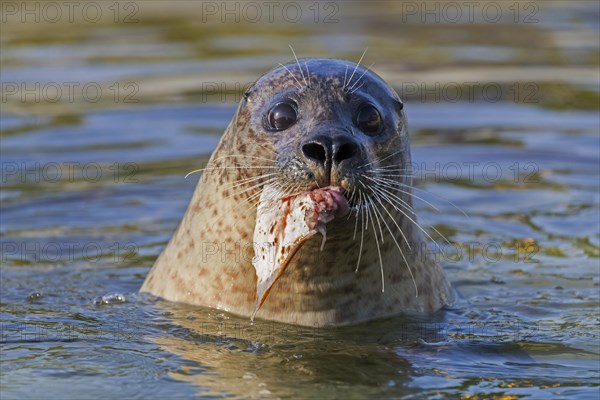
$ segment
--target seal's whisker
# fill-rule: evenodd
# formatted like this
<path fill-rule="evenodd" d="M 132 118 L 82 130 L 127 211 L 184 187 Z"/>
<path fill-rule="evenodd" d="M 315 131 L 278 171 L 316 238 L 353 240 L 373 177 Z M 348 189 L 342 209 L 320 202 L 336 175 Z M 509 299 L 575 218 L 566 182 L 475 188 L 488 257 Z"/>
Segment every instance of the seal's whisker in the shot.
<path fill-rule="evenodd" d="M 221 166 L 209 165 L 209 166 L 189 172 L 186 177 L 193 173 L 200 172 L 212 172 L 212 173 L 216 172 L 237 171 L 251 169 L 275 169 L 279 167 L 271 165 L 239 165 Z"/>
<path fill-rule="evenodd" d="M 347 84 L 344 86 L 344 90 L 347 91 L 347 85 L 349 85 L 352 81 L 352 79 L 358 68 L 368 49 L 368 47 L 367 47 L 362 54 L 357 64 L 356 65 L 354 70 L 349 79 Z"/>
<path fill-rule="evenodd" d="M 416 195 L 415 195 L 409 191 L 413 187 L 406 186 L 408 190 L 404 190 L 400 188 L 397 181 L 392 181 L 385 178 L 380 177 L 370 180 L 376 181 L 377 184 L 381 186 L 397 192 L 403 194 L 405 194 L 411 197 L 421 199 Z M 431 207 L 438 211 L 436 207 L 432 204 L 427 204 Z"/>
<path fill-rule="evenodd" d="M 391 178 L 414 178 L 414 175 L 401 174 L 393 173 L 385 173 L 381 172 L 376 174 L 376 177 L 386 178 L 390 179 Z"/>
<path fill-rule="evenodd" d="M 245 198 L 247 199 L 242 199 L 242 201 L 248 201 L 254 197 L 252 196 L 256 195 L 256 193 L 252 194 L 249 193 L 255 190 L 259 193 L 261 190 L 262 186 L 263 186 L 270 183 L 270 181 L 265 182 L 261 182 L 254 185 L 250 187 L 231 194 L 226 197 L 227 198 L 247 194 L 249 195 Z M 274 181 L 277 178 L 273 178 Z"/>
<path fill-rule="evenodd" d="M 433 225 L 429 224 L 428 226 L 436 232 L 449 246 L 453 246 L 452 244 L 445 235 L 444 235 L 437 229 Z M 438 247 L 439 249 L 439 246 Z"/>
<path fill-rule="evenodd" d="M 359 211 L 362 211 L 362 207 L 361 205 L 357 211 L 357 221 L 358 219 L 358 213 L 360 213 L 361 215 L 361 236 L 360 243 L 359 252 L 355 273 L 358 273 L 359 268 L 362 255 L 363 246 L 364 240 L 364 234 L 365 230 L 364 225 L 364 218 L 365 212 L 363 211 L 362 213 Z M 360 200 L 362 206 L 362 204 L 363 195 L 361 192 L 360 194 Z"/>
<path fill-rule="evenodd" d="M 240 180 L 232 182 L 231 186 L 232 188 L 236 188 L 245 185 L 250 184 L 254 182 L 262 180 L 270 176 L 274 176 L 278 174 L 277 172 L 273 172 L 275 173 L 263 174 L 258 176 L 247 178 Z"/>
<path fill-rule="evenodd" d="M 262 166 L 250 167 L 240 166 L 235 167 L 225 167 L 213 170 L 205 170 L 205 174 L 217 172 L 220 173 L 242 175 L 238 172 L 242 171 L 246 172 L 250 170 L 257 170 L 252 172 L 261 173 L 273 173 L 278 170 L 278 167 Z"/>
<path fill-rule="evenodd" d="M 415 178 L 415 175 L 411 172 L 409 170 L 407 174 L 406 171 L 398 170 L 391 170 L 393 169 L 383 170 L 373 169 L 366 172 L 368 174 L 376 176 L 382 176 L 388 178 Z"/>
<path fill-rule="evenodd" d="M 342 88 L 345 89 L 346 85 L 347 74 L 348 70 L 348 66 L 346 65 L 344 78 L 344 82 Z"/>
<path fill-rule="evenodd" d="M 382 243 L 384 243 L 383 230 L 382 232 L 381 224 L 379 220 L 379 218 L 376 218 L 379 229 L 381 235 L 381 239 Z M 366 190 L 366 186 L 363 183 L 359 181 L 359 182 Z M 374 211 L 373 215 L 376 217 L 377 217 L 377 215 Z"/>
<path fill-rule="evenodd" d="M 301 185 L 295 182 L 284 182 L 280 179 L 274 186 L 276 187 L 279 192 L 280 193 L 286 195 L 292 195 L 307 191 L 308 187 L 307 183 L 305 186 L 301 191 Z"/>
<path fill-rule="evenodd" d="M 389 197 L 392 196 L 398 200 L 403 201 L 401 202 L 405 203 L 404 201 L 399 198 L 399 197 L 388 191 L 381 188 L 380 188 L 383 192 L 387 193 L 386 199 L 399 211 L 401 211 L 395 207 L 394 204 Z M 429 225 L 429 227 L 435 231 L 448 245 L 451 245 L 450 241 L 440 232 L 433 225 Z M 412 214 L 416 215 L 413 208 L 411 207 L 410 209 Z"/>
<path fill-rule="evenodd" d="M 401 186 L 409 187 L 410 188 L 417 191 L 422 192 L 437 198 L 448 203 L 458 211 L 463 214 L 466 218 L 470 219 L 470 216 L 462 209 L 456 205 L 451 201 L 440 196 L 423 189 L 417 187 L 406 185 L 407 184 L 397 183 Z"/>
<path fill-rule="evenodd" d="M 403 199 L 391 192 L 381 187 L 378 189 L 380 194 L 383 195 L 385 194 L 388 201 L 392 204 L 398 209 L 401 207 L 407 210 L 411 214 L 415 215 L 416 217 L 416 213 L 413 207 Z"/>
<path fill-rule="evenodd" d="M 392 231 L 390 227 L 387 223 L 384 217 L 382 215 L 382 219 L 392 239 L 399 251 L 406 265 L 414 286 L 415 288 L 415 297 L 418 297 L 418 289 L 415 278 L 409 263 L 401 247 Z M 387 209 L 381 200 L 378 194 L 374 193 L 374 195 L 379 203 L 380 203 L 383 209 L 389 216 L 392 222 L 393 222 L 400 233 L 409 250 L 411 249 L 410 244 L 405 235 L 403 231 L 399 226 L 391 214 Z"/>
<path fill-rule="evenodd" d="M 215 161 L 218 160 L 230 158 L 235 158 L 233 159 L 242 158 L 248 158 L 266 160 L 275 162 L 278 161 L 274 158 L 259 157 L 257 156 L 246 154 L 231 154 L 229 155 L 221 156 L 215 159 Z"/>
<path fill-rule="evenodd" d="M 366 209 L 367 205 L 368 205 L 367 196 L 365 193 L 363 198 L 365 202 L 361 203 L 361 207 L 363 210 Z M 368 230 L 369 222 L 369 214 L 365 212 L 364 211 L 365 217 L 365 230 Z"/>
<path fill-rule="evenodd" d="M 240 190 L 236 193 L 234 193 L 234 196 L 245 195 L 243 194 L 248 194 L 247 198 L 245 199 L 251 201 L 252 197 L 257 194 L 255 193 L 251 193 L 251 192 L 256 190 L 258 194 L 259 193 L 265 185 L 272 184 L 279 178 L 276 177 L 271 177 L 271 178 L 264 180 L 264 179 L 254 183 L 253 185 L 247 188 L 244 188 Z"/>
<path fill-rule="evenodd" d="M 352 205 L 355 198 L 356 192 L 356 188 L 353 188 L 350 193 L 350 195 L 348 198 L 348 203 Z M 349 213 L 347 219 L 348 221 L 351 217 L 351 213 Z M 355 238 L 354 236 L 354 238 L 353 241 Z M 356 231 L 355 232 L 356 234 Z"/>
<path fill-rule="evenodd" d="M 372 219 L 376 221 L 379 229 L 379 236 L 382 244 L 384 244 L 384 237 L 383 230 L 381 224 L 381 215 L 380 215 L 378 210 L 374 203 L 370 202 L 368 206 L 371 211 L 372 209 Z M 374 235 L 377 235 L 376 231 Z"/>
<path fill-rule="evenodd" d="M 397 178 L 395 179 L 402 178 L 411 179 L 415 177 L 413 175 L 399 174 L 392 173 L 388 174 L 384 173 L 379 173 L 374 177 L 381 178 L 389 178 L 387 179 L 393 178 Z"/>
<path fill-rule="evenodd" d="M 270 185 L 278 187 L 281 187 L 281 179 L 276 172 L 269 174 L 264 174 L 258 177 L 254 177 L 246 178 L 244 183 L 240 185 L 240 181 L 234 182 L 238 187 L 244 184 L 253 184 L 252 186 L 243 189 L 231 194 L 229 197 L 239 195 L 258 189 L 255 193 L 247 197 L 244 201 L 248 203 L 251 208 L 257 206 L 260 196 L 265 185 Z M 265 178 L 269 178 L 265 180 Z M 257 181 L 261 181 L 257 183 Z"/>
<path fill-rule="evenodd" d="M 249 207 L 250 210 L 254 211 L 254 209 L 259 206 L 257 205 L 260 203 L 260 199 L 265 187 L 263 184 L 263 187 L 254 194 L 250 196 L 247 200 Z M 275 186 L 274 182 L 272 185 Z"/>
<path fill-rule="evenodd" d="M 288 44 L 293 54 L 298 66 L 299 67 L 302 78 L 305 84 L 305 87 L 308 87 L 308 85 L 305 77 L 303 71 L 296 54 L 291 44 Z"/>
<path fill-rule="evenodd" d="M 188 172 L 184 177 L 184 179 L 186 179 L 191 175 L 195 173 L 209 171 L 209 170 L 220 171 L 230 169 L 234 170 L 255 169 L 275 169 L 279 167 L 273 166 L 241 166 L 223 167 L 219 167 L 209 166 L 207 167 L 198 169 Z"/>
<path fill-rule="evenodd" d="M 238 170 L 257 169 L 276 169 L 280 167 L 274 166 L 253 166 L 239 165 L 237 166 L 223 167 L 222 170 L 232 169 L 233 170 Z"/>
<path fill-rule="evenodd" d="M 399 168 L 395 165 L 389 165 L 391 166 L 380 167 L 371 169 L 369 172 L 374 172 L 372 173 L 381 172 L 399 172 L 410 173 L 411 175 L 415 175 L 411 169 Z"/>
<path fill-rule="evenodd" d="M 376 168 L 373 169 L 376 170 L 383 170 L 392 169 L 396 169 L 404 171 L 412 171 L 412 167 L 404 168 L 399 168 L 399 165 L 392 164 L 392 165 L 379 166 Z"/>
<path fill-rule="evenodd" d="M 213 160 L 209 161 L 209 164 L 212 163 L 230 158 L 234 159 L 235 160 L 239 158 L 247 158 L 260 160 L 264 160 L 276 163 L 278 161 L 275 159 L 267 158 L 263 157 L 259 157 L 250 155 L 238 154 L 230 154 L 232 155 L 227 155 L 218 157 Z"/>
<path fill-rule="evenodd" d="M 394 194 L 385 189 L 386 188 L 393 189 L 391 190 L 396 190 L 397 188 L 369 177 L 365 176 L 365 178 L 369 179 L 379 186 L 377 190 L 383 191 L 387 193 L 391 196 L 398 202 L 400 203 L 408 210 L 414 215 L 416 215 L 416 214 L 413 207 L 407 202 L 405 200 Z"/>
<path fill-rule="evenodd" d="M 191 175 L 198 172 L 202 172 L 206 170 L 208 168 L 199 168 L 201 169 L 197 169 L 189 172 L 184 176 L 184 179 L 186 179 Z"/>
<path fill-rule="evenodd" d="M 232 182 L 232 184 L 234 184 L 246 182 L 250 180 L 257 179 L 259 179 L 266 176 L 273 175 L 277 174 L 278 172 L 276 171 L 274 172 L 266 172 L 262 174 L 258 175 L 251 176 L 247 178 L 244 178 L 238 179 Z"/>
<path fill-rule="evenodd" d="M 398 224 L 396 220 L 387 209 L 382 201 L 382 198 L 386 200 L 387 203 L 391 204 L 387 198 L 382 194 L 380 194 L 374 193 L 374 196 L 379 203 L 389 216 L 391 220 L 394 224 L 400 233 L 409 250 L 411 249 L 410 243 L 408 239 L 405 235 L 403 230 L 402 229 Z M 393 237 L 394 239 L 395 241 L 395 237 Z M 384 222 L 385 224 L 385 219 Z"/>
<path fill-rule="evenodd" d="M 284 194 L 290 193 L 297 187 L 297 183 L 293 181 L 288 182 L 284 182 L 282 181 L 280 186 L 281 190 Z"/>
<path fill-rule="evenodd" d="M 259 184 L 252 187 L 246 188 L 230 194 L 224 198 L 224 200 L 228 199 L 237 195 L 242 195 L 246 192 L 249 192 L 264 184 L 270 184 L 275 182 L 280 178 L 276 177 L 271 177 L 264 182 Z M 261 191 L 260 189 L 257 193 L 251 195 L 247 198 L 242 200 L 238 203 L 232 203 L 232 206 L 236 206 L 238 209 L 242 210 L 245 205 L 247 212 L 253 212 L 253 205 L 250 201 L 256 194 L 260 195 Z M 227 217 L 229 213 L 225 212 L 221 216 L 217 218 L 217 221 Z M 254 203 L 254 208 L 256 205 Z"/>
<path fill-rule="evenodd" d="M 405 177 L 414 178 L 414 175 L 387 175 L 389 174 L 378 172 L 379 178 L 395 186 L 398 185 L 430 195 L 436 198 L 449 204 L 467 218 L 470 219 L 470 216 L 466 212 L 451 201 L 443 197 L 430 192 L 424 189 L 416 187 L 415 186 L 389 179 L 387 178 L 400 177 Z M 440 210 L 431 203 L 423 198 L 418 196 L 413 193 L 407 192 L 402 192 L 408 194 L 424 202 L 434 209 L 439 212 Z M 373 171 L 377 171 L 381 168 L 376 168 L 366 172 L 369 173 Z"/>
<path fill-rule="evenodd" d="M 262 182 L 256 183 L 253 185 L 247 188 L 243 188 L 243 189 L 228 195 L 226 198 L 228 198 L 234 196 L 238 196 L 250 191 L 254 190 L 270 182 L 269 178 L 266 182 Z M 279 178 L 275 177 L 270 180 L 275 180 Z"/>
<path fill-rule="evenodd" d="M 358 216 L 360 209 L 358 209 L 356 210 L 355 219 L 355 224 L 353 236 L 353 241 L 356 240 L 357 231 L 358 225 Z M 349 201 L 350 203 L 351 201 L 351 200 L 354 195 L 355 191 L 353 189 L 352 195 Z M 351 215 L 350 213 L 349 216 Z"/>
<path fill-rule="evenodd" d="M 442 250 L 440 246 L 419 223 L 412 218 L 408 215 L 402 210 L 398 208 L 395 209 L 399 212 L 404 216 L 411 222 L 428 237 L 431 241 L 435 243 L 435 244 L 441 252 Z M 447 241 L 449 245 L 450 243 L 445 236 L 441 236 Z"/>
<path fill-rule="evenodd" d="M 387 156 L 377 160 L 374 160 L 368 163 L 366 163 L 358 167 L 359 168 L 364 168 L 369 166 L 377 162 L 380 163 L 391 157 L 392 157 L 400 153 L 402 153 L 403 150 L 402 149 L 387 155 Z"/>
<path fill-rule="evenodd" d="M 377 251 L 378 253 L 380 268 L 381 272 L 382 286 L 382 293 L 384 292 L 385 288 L 385 284 L 383 267 L 383 263 L 379 241 L 374 222 L 373 217 L 372 215 L 371 217 L 371 224 L 373 228 L 373 233 L 375 238 Z M 372 205 L 368 203 L 366 209 L 368 214 L 370 214 Z"/>
<path fill-rule="evenodd" d="M 295 86 L 299 89 L 297 90 L 303 90 L 301 82 L 297 79 L 295 75 L 287 68 L 288 67 L 284 65 L 280 63 L 279 62 L 279 66 L 283 67 L 294 79 L 298 84 L 298 86 Z"/>
<path fill-rule="evenodd" d="M 253 213 L 260 199 L 260 196 L 262 192 L 262 187 L 254 193 L 250 195 L 247 198 L 243 199 L 238 203 L 236 203 L 238 210 L 247 212 L 248 213 Z M 255 190 L 256 186 L 245 190 L 242 190 L 237 193 L 234 193 L 226 197 L 225 199 L 237 195 L 241 195 L 248 191 Z M 277 177 L 270 179 L 263 183 L 256 185 L 257 186 L 270 184 L 274 184 L 278 179 Z M 219 218 L 225 218 L 229 213 L 225 213 Z"/>
<path fill-rule="evenodd" d="M 417 195 L 411 192 L 406 190 L 402 190 L 402 189 L 398 187 L 400 185 L 394 185 L 391 187 L 387 186 L 387 187 L 400 193 L 405 194 L 415 199 L 420 200 L 427 205 L 435 210 L 436 212 L 440 212 L 440 209 L 438 208 L 432 203 Z M 384 182 L 380 182 L 381 185 L 389 185 Z M 407 188 L 414 189 L 414 187 L 408 186 L 407 187 Z"/>
<path fill-rule="evenodd" d="M 414 178 L 415 174 L 411 172 L 413 171 L 408 171 L 400 169 L 372 169 L 367 172 L 373 175 L 384 175 L 392 177 L 409 177 Z"/>
<path fill-rule="evenodd" d="M 409 204 L 403 199 L 396 195 L 381 187 L 377 189 L 381 195 L 386 194 L 389 201 L 392 204 L 400 211 L 400 210 L 397 208 L 402 207 L 415 216 L 417 215 L 413 207 Z"/>
<path fill-rule="evenodd" d="M 284 187 L 286 187 L 290 184 L 284 184 L 281 178 L 276 178 L 264 184 L 261 189 L 247 199 L 249 201 L 250 207 L 253 211 L 257 207 L 261 200 L 261 196 L 264 189 L 266 185 L 270 185 L 280 192 L 284 192 Z M 276 200 L 274 197 L 270 200 Z"/>
<path fill-rule="evenodd" d="M 351 91 L 350 90 L 350 94 L 353 94 L 354 93 L 361 88 L 364 84 L 364 82 L 355 89 Z"/>
<path fill-rule="evenodd" d="M 409 189 L 415 189 L 414 187 L 407 185 L 402 184 L 402 183 L 384 178 L 378 178 L 380 179 L 379 183 L 391 189 L 396 190 L 401 193 L 406 194 L 412 197 L 422 201 L 435 210 L 435 211 L 440 212 L 440 210 L 434 205 L 432 203 L 417 195 L 416 195 L 410 191 L 401 189 L 399 186 L 405 187 Z"/>
<path fill-rule="evenodd" d="M 281 177 L 277 177 L 277 178 L 270 182 L 268 184 L 272 186 L 280 192 L 283 192 L 285 188 L 289 186 L 289 182 L 285 182 Z M 267 184 L 266 182 L 265 184 L 261 190 L 265 190 L 264 189 Z"/>
<path fill-rule="evenodd" d="M 306 62 L 304 63 L 306 68 L 307 74 L 307 79 L 308 83 L 307 87 L 309 88 L 311 87 L 310 84 L 311 80 L 310 82 L 310 73 L 309 68 Z"/>
<path fill-rule="evenodd" d="M 293 187 L 293 192 L 292 190 L 291 194 L 297 194 L 301 193 L 306 192 L 309 190 L 309 185 L 308 183 L 304 183 L 304 186 L 302 183 L 298 183 L 294 186 Z"/>
<path fill-rule="evenodd" d="M 348 90 L 351 93 L 355 93 L 352 90 L 360 81 L 364 76 L 370 69 L 374 64 L 373 62 L 371 65 L 367 67 L 357 80 Z M 364 82 L 363 83 L 364 85 Z"/>
<path fill-rule="evenodd" d="M 391 205 L 395 210 L 400 211 L 396 206 L 390 197 L 384 192 L 387 192 L 380 189 L 382 188 L 378 188 L 373 191 L 373 195 L 378 202 L 383 206 L 381 199 L 385 199 L 387 203 Z M 409 249 L 411 249 L 410 244 L 404 234 L 402 230 L 396 221 L 386 208 L 384 208 L 386 211 L 401 234 Z"/>
<path fill-rule="evenodd" d="M 384 205 L 381 200 L 382 198 L 385 199 L 388 204 L 392 205 L 393 208 L 399 211 L 395 206 L 390 200 L 388 196 L 387 197 L 384 193 L 378 192 L 379 193 L 375 192 L 373 194 L 377 201 L 383 206 L 385 206 Z M 404 234 L 403 230 L 400 227 L 396 221 L 386 208 L 384 207 L 385 210 L 388 214 L 392 220 L 399 232 L 400 232 L 403 239 L 406 243 L 408 248 L 411 249 L 410 243 Z"/>
<path fill-rule="evenodd" d="M 408 178 L 415 178 L 415 175 L 411 172 L 409 170 L 407 174 L 406 172 L 408 171 L 399 170 L 401 169 L 395 170 L 391 169 L 385 170 L 373 169 L 368 171 L 367 172 L 367 173 L 372 175 L 379 176 L 383 176 L 391 178 L 399 177 Z"/>
<path fill-rule="evenodd" d="M 287 192 L 291 187 L 292 185 L 288 182 L 283 182 L 281 179 L 274 184 L 272 185 L 278 192 L 282 194 Z M 277 200 L 274 198 L 270 200 Z"/>

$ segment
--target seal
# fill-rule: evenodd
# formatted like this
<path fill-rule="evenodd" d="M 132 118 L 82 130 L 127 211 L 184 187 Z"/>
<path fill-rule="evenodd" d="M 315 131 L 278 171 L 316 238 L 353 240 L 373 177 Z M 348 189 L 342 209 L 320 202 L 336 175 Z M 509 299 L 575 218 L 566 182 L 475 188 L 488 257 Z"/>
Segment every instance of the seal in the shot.
<path fill-rule="evenodd" d="M 345 325 L 406 313 L 435 311 L 452 301 L 452 289 L 441 267 L 431 258 L 425 230 L 419 225 L 413 206 L 410 147 L 404 106 L 396 92 L 381 78 L 369 69 L 348 61 L 332 59 L 297 59 L 280 65 L 257 80 L 244 95 L 231 122 L 205 168 L 180 225 L 152 268 L 140 290 L 171 301 L 207 306 L 240 315 L 308 326 Z M 293 252 L 285 252 L 285 265 L 270 266 L 261 273 L 256 257 L 262 253 L 257 247 L 255 230 L 268 239 L 268 227 L 260 228 L 265 220 L 273 221 L 271 228 L 291 223 L 290 211 L 270 212 L 263 194 L 266 189 L 277 194 L 269 198 L 283 211 L 283 204 L 308 204 L 314 208 L 310 222 L 293 213 L 293 221 L 304 234 Z M 327 224 L 327 243 L 313 233 L 322 231 Z"/>

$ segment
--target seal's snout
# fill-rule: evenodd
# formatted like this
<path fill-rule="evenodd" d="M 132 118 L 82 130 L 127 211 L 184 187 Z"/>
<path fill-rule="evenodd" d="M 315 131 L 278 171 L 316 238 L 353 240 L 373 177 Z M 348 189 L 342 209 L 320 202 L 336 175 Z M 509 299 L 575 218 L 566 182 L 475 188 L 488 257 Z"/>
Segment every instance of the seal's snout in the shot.
<path fill-rule="evenodd" d="M 336 136 L 332 138 L 324 135 L 319 135 L 309 139 L 302 147 L 302 152 L 305 158 L 322 166 L 329 164 L 339 164 L 346 160 L 354 158 L 359 152 L 359 147 L 353 138 L 344 135 Z"/>
<path fill-rule="evenodd" d="M 308 139 L 302 144 L 301 149 L 302 155 L 313 172 L 316 179 L 324 185 L 335 184 L 344 174 L 344 169 L 349 165 L 355 164 L 361 154 L 359 145 L 352 137 L 345 135 L 330 136 L 324 135 L 317 135 Z"/>

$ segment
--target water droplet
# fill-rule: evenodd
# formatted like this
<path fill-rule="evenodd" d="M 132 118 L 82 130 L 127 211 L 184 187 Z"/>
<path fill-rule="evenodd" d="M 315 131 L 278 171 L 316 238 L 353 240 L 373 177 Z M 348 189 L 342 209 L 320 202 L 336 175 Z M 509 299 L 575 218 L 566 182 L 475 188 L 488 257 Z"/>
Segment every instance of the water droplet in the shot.
<path fill-rule="evenodd" d="M 127 301 L 126 297 L 122 294 L 118 293 L 110 293 L 98 298 L 94 299 L 94 305 L 98 306 L 99 305 L 103 305 L 116 304 L 123 303 L 127 302 Z"/>

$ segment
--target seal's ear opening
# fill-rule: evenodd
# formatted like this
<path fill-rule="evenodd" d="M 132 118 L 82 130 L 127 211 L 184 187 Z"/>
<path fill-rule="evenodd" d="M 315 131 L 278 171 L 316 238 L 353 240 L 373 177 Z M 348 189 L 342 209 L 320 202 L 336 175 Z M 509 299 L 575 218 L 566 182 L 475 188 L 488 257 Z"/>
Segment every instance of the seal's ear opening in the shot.
<path fill-rule="evenodd" d="M 242 108 L 245 106 L 246 102 L 250 102 L 250 98 L 254 91 L 254 87 L 256 83 L 256 81 L 253 81 L 244 92 L 242 96 L 243 96 L 242 104 Z"/>
<path fill-rule="evenodd" d="M 404 107 L 404 103 L 400 100 L 398 99 L 394 99 L 394 103 L 396 110 L 398 113 L 402 111 Z"/>

